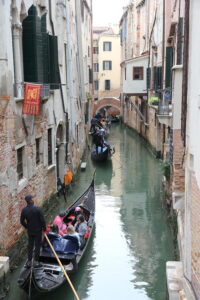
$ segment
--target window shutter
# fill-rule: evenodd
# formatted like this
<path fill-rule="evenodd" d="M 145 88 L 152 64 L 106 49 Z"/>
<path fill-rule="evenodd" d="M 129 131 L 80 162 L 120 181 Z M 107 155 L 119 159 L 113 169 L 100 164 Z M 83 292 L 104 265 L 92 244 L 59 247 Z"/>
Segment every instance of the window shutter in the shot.
<path fill-rule="evenodd" d="M 89 83 L 93 83 L 93 73 L 91 68 L 89 68 Z"/>
<path fill-rule="evenodd" d="M 103 70 L 105 70 L 105 61 L 103 61 Z"/>
<path fill-rule="evenodd" d="M 147 85 L 147 89 L 150 89 L 151 75 L 151 68 L 148 67 L 146 70 L 146 75 Z"/>
<path fill-rule="evenodd" d="M 162 74 L 162 66 L 158 66 L 160 67 L 157 67 L 157 89 L 162 89 L 163 85 Z"/>
<path fill-rule="evenodd" d="M 166 47 L 166 60 L 165 77 L 165 87 L 167 88 L 171 88 L 172 86 L 171 79 L 172 81 L 172 74 L 173 58 L 173 47 L 169 46 L 171 47 Z"/>
<path fill-rule="evenodd" d="M 44 14 L 41 18 L 41 25 L 42 37 L 42 41 L 43 59 L 43 82 L 45 83 L 49 83 L 49 71 L 50 73 L 49 66 L 49 40 L 46 28 L 46 14 Z"/>
<path fill-rule="evenodd" d="M 89 117 L 89 105 L 87 101 L 85 104 L 86 105 L 85 108 L 85 124 L 88 123 Z"/>
<path fill-rule="evenodd" d="M 157 73 L 157 67 L 153 67 L 153 87 L 156 92 L 157 88 L 157 76 L 158 78 Z"/>
<path fill-rule="evenodd" d="M 183 18 L 179 18 L 178 28 L 177 45 L 177 65 L 179 65 L 183 63 Z"/>
<path fill-rule="evenodd" d="M 52 89 L 59 89 L 60 78 L 59 74 L 58 57 L 58 51 L 57 36 L 53 36 L 49 35 L 48 38 L 49 36 L 49 61 L 50 77 L 49 75 L 50 87 Z"/>
<path fill-rule="evenodd" d="M 37 12 L 36 7 L 32 5 L 28 11 L 28 17 L 24 19 L 23 24 L 22 22 L 23 28 L 23 53 L 24 75 L 24 80 L 30 82 L 43 82 L 43 62 L 42 64 L 43 57 L 42 42 L 41 21 L 39 17 L 37 16 Z"/>
<path fill-rule="evenodd" d="M 110 70 L 112 70 L 112 61 L 110 61 Z"/>

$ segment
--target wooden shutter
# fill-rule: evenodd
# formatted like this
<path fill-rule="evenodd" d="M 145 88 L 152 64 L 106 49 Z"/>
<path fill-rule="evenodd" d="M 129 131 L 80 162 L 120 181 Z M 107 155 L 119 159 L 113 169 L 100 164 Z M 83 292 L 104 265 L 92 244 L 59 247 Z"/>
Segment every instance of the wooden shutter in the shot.
<path fill-rule="evenodd" d="M 166 47 L 166 59 L 165 76 L 165 87 L 167 88 L 171 88 L 172 86 L 172 75 L 173 59 L 173 47 L 169 46 L 170 47 Z"/>
<path fill-rule="evenodd" d="M 177 65 L 179 65 L 183 63 L 183 18 L 179 18 L 178 28 L 177 37 Z"/>
<path fill-rule="evenodd" d="M 156 92 L 157 89 L 157 67 L 153 67 L 153 87 Z"/>
<path fill-rule="evenodd" d="M 146 70 L 146 75 L 147 85 L 147 89 L 150 89 L 151 75 L 151 68 L 148 67 Z"/>
<path fill-rule="evenodd" d="M 42 38 L 42 42 L 43 60 L 43 81 L 44 83 L 48 83 L 50 82 L 49 73 L 50 73 L 49 66 L 50 68 L 49 61 L 49 39 L 48 34 L 46 28 L 46 15 L 48 14 L 44 14 L 41 18 L 41 24 Z"/>
<path fill-rule="evenodd" d="M 58 55 L 58 49 L 57 36 L 55 36 L 49 35 L 49 61 L 50 77 L 49 75 L 50 87 L 52 89 L 59 89 L 60 78 L 59 74 Z"/>
<path fill-rule="evenodd" d="M 31 82 L 43 82 L 43 57 L 42 42 L 41 21 L 39 17 L 37 16 L 37 12 L 36 7 L 32 5 L 28 11 L 28 17 L 24 19 L 23 24 L 22 22 L 23 30 L 22 38 L 23 44 L 23 54 L 24 74 L 24 81 Z"/>
<path fill-rule="evenodd" d="M 89 68 L 89 82 L 90 84 L 93 83 L 93 73 L 91 68 Z"/>
<path fill-rule="evenodd" d="M 158 66 L 160 67 L 157 67 L 157 89 L 162 89 L 163 85 L 162 74 L 162 66 Z"/>
<path fill-rule="evenodd" d="M 85 104 L 85 124 L 88 123 L 89 117 L 89 104 L 87 101 Z"/>

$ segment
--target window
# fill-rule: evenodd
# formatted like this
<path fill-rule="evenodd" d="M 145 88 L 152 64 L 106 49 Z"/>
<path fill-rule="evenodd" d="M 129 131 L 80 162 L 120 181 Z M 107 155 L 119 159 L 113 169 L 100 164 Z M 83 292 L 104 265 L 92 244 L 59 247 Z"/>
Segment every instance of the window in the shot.
<path fill-rule="evenodd" d="M 41 139 L 40 138 L 36 138 L 35 143 L 36 141 L 36 163 L 37 165 L 41 162 L 40 157 L 40 143 Z"/>
<path fill-rule="evenodd" d="M 133 67 L 133 80 L 143 80 L 143 67 Z"/>
<path fill-rule="evenodd" d="M 166 60 L 165 77 L 165 84 L 166 88 L 171 88 L 172 86 L 172 75 L 173 59 L 173 47 L 169 46 L 167 47 L 166 48 Z"/>
<path fill-rule="evenodd" d="M 94 82 L 94 88 L 95 90 L 99 90 L 99 82 L 100 81 L 96 80 Z"/>
<path fill-rule="evenodd" d="M 89 82 L 90 84 L 93 83 L 93 74 L 92 70 L 88 65 L 89 78 Z"/>
<path fill-rule="evenodd" d="M 98 54 L 99 52 L 99 48 L 97 47 L 93 47 L 93 54 Z"/>
<path fill-rule="evenodd" d="M 110 90 L 110 80 L 105 80 L 105 90 Z"/>
<path fill-rule="evenodd" d="M 46 13 L 40 18 L 37 14 L 37 9 L 33 4 L 28 11 L 28 16 L 23 20 L 22 25 L 23 30 L 22 34 L 23 54 L 24 76 L 24 81 L 31 82 L 35 82 L 50 83 L 52 89 L 59 89 L 60 77 L 59 73 L 58 56 L 58 49 L 57 36 L 54 36 L 47 33 L 46 24 Z"/>
<path fill-rule="evenodd" d="M 52 129 L 50 129 L 52 128 L 48 129 L 48 165 L 51 165 L 52 163 Z"/>
<path fill-rule="evenodd" d="M 151 83 L 151 69 L 149 66 L 146 70 L 146 81 L 147 89 L 150 89 Z"/>
<path fill-rule="evenodd" d="M 99 72 L 99 64 L 98 63 L 94 63 L 94 72 Z"/>
<path fill-rule="evenodd" d="M 158 66 L 160 67 L 153 67 L 153 87 L 155 91 L 156 91 L 160 89 L 162 89 L 162 82 L 163 84 L 162 77 L 162 66 Z"/>
<path fill-rule="evenodd" d="M 18 178 L 19 180 L 23 178 L 23 151 L 24 147 L 22 147 L 18 149 L 17 152 L 17 168 Z"/>
<path fill-rule="evenodd" d="M 112 61 L 103 61 L 103 70 L 112 70 Z"/>
<path fill-rule="evenodd" d="M 103 42 L 103 51 L 111 51 L 112 49 L 112 43 L 110 42 Z"/>

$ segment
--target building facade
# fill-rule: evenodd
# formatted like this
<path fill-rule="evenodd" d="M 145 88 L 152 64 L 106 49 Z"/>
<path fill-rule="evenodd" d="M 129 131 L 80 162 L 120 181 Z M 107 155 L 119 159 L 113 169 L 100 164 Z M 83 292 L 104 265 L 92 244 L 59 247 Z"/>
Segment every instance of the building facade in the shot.
<path fill-rule="evenodd" d="M 0 1 L 0 6 L 2 17 L 0 23 L 1 44 L 0 49 L 1 56 L 0 65 L 0 146 L 1 150 L 0 165 L 0 195 L 2 211 L 0 218 L 1 223 L 0 252 L 5 253 L 18 239 L 22 235 L 23 230 L 19 223 L 20 211 L 25 204 L 24 199 L 25 194 L 30 193 L 36 195 L 36 204 L 41 206 L 52 195 L 57 192 L 57 182 L 60 177 L 62 183 L 67 166 L 75 173 L 85 148 L 85 135 L 92 108 L 92 83 L 89 83 L 89 69 L 92 65 L 92 56 L 90 55 L 92 47 L 92 6 L 91 1 L 75 1 L 71 2 L 63 0 L 53 1 L 9 0 L 11 1 Z M 32 110 L 23 115 L 25 93 L 24 88 L 27 83 L 41 85 L 40 102 L 40 111 L 38 115 L 34 115 Z"/>
<path fill-rule="evenodd" d="M 199 23 L 199 5 L 198 1 L 173 0 L 169 1 L 162 0 L 148 1 L 142 1 L 131 1 L 125 10 L 120 22 L 121 38 L 121 78 L 123 114 L 125 123 L 140 133 L 161 156 L 165 162 L 170 173 L 170 177 L 165 176 L 165 183 L 168 187 L 167 204 L 175 212 L 177 219 L 178 235 L 177 235 L 180 257 L 180 261 L 172 262 L 167 262 L 166 267 L 169 299 L 200 299 L 199 255 L 200 251 L 199 226 L 200 177 L 199 172 L 199 141 L 196 134 L 199 124 L 199 94 L 197 78 L 199 78 L 199 57 L 198 53 L 199 39 L 196 33 Z M 134 82 L 134 66 L 132 62 L 139 60 L 146 55 L 147 59 L 147 64 L 140 62 L 140 66 L 146 71 L 138 70 L 138 79 L 142 80 L 142 74 L 146 73 L 143 87 L 146 80 L 146 98 L 142 94 L 142 81 Z M 133 73 L 127 72 L 127 68 L 133 68 Z"/>
<path fill-rule="evenodd" d="M 93 28 L 93 57 L 94 83 L 94 98 L 96 101 L 108 98 L 111 99 L 119 99 L 120 93 L 120 67 L 119 63 L 120 59 L 120 44 L 119 29 L 118 25 L 114 25 L 110 27 L 99 27 Z"/>

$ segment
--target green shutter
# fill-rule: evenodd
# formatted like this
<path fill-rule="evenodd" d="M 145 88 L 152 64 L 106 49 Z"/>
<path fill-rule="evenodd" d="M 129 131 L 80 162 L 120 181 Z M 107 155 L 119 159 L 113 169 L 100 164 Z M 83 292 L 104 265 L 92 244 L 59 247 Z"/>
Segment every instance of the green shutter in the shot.
<path fill-rule="evenodd" d="M 23 44 L 23 53 L 24 75 L 24 81 L 31 82 L 43 82 L 43 65 L 42 61 L 43 59 L 42 40 L 41 25 L 41 21 L 39 17 L 37 16 L 37 12 L 36 7 L 32 5 L 28 11 L 28 17 L 24 19 L 23 24 L 22 22 L 23 30 L 23 38 L 22 36 Z"/>
<path fill-rule="evenodd" d="M 153 87 L 156 92 L 157 89 L 157 67 L 153 67 Z"/>
<path fill-rule="evenodd" d="M 88 123 L 89 117 L 89 103 L 87 102 L 84 104 L 86 105 L 85 108 L 85 124 Z"/>
<path fill-rule="evenodd" d="M 53 89 L 59 89 L 60 77 L 59 73 L 58 56 L 58 49 L 57 36 L 53 36 L 49 35 L 49 68 L 50 72 L 49 77 L 50 88 Z"/>
<path fill-rule="evenodd" d="M 91 68 L 89 68 L 89 83 L 93 83 L 93 73 Z"/>
<path fill-rule="evenodd" d="M 43 59 L 43 82 L 45 83 L 49 83 L 49 40 L 46 28 L 46 15 L 48 14 L 44 14 L 41 18 L 41 25 L 42 37 L 42 41 Z"/>
<path fill-rule="evenodd" d="M 157 67 L 157 89 L 162 89 L 163 85 L 162 74 L 162 66 L 158 66 L 160 67 Z"/>
<path fill-rule="evenodd" d="M 170 47 L 166 47 L 166 60 L 165 77 L 165 87 L 167 88 L 171 88 L 172 86 L 172 74 L 173 58 L 173 47 L 169 46 Z"/>
<path fill-rule="evenodd" d="M 151 75 L 151 68 L 148 67 L 146 70 L 146 75 L 147 85 L 147 89 L 150 89 Z"/>

